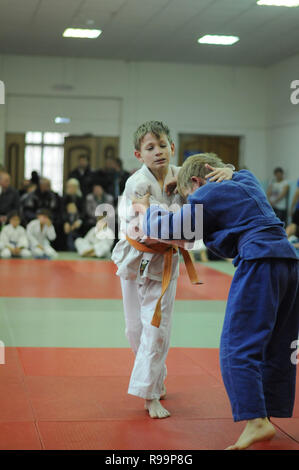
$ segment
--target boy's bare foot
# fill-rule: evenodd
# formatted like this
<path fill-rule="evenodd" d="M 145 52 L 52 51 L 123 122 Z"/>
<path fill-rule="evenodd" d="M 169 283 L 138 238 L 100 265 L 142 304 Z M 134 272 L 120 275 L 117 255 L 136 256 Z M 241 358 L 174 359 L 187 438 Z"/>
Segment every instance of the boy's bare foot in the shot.
<path fill-rule="evenodd" d="M 82 257 L 87 257 L 94 256 L 94 249 L 91 249 L 87 251 L 83 253 L 82 252 Z"/>
<path fill-rule="evenodd" d="M 147 409 L 151 418 L 166 418 L 170 416 L 170 415 L 169 411 L 164 408 L 161 404 L 159 400 L 160 399 L 155 399 L 151 400 L 146 400 L 145 405 L 145 409 Z"/>
<path fill-rule="evenodd" d="M 249 420 L 244 430 L 235 444 L 228 447 L 226 450 L 243 450 L 247 448 L 256 442 L 264 441 L 269 440 L 273 438 L 276 432 L 274 427 L 268 419 L 269 418 L 256 418 L 258 419 Z"/>
<path fill-rule="evenodd" d="M 166 389 L 165 384 L 163 384 L 162 395 L 161 393 L 160 400 L 166 399 Z"/>

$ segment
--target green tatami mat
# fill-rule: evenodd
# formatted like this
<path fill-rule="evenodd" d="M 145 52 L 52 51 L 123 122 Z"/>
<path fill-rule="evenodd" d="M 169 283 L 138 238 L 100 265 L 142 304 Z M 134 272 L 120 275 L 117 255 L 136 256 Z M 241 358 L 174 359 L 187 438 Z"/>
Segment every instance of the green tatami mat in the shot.
<path fill-rule="evenodd" d="M 0 298 L 0 339 L 6 346 L 21 347 L 128 347 L 129 345 L 124 333 L 125 327 L 121 300 L 67 299 Z M 171 347 L 219 347 L 220 334 L 223 321 L 226 302 L 222 301 L 179 301 L 175 303 Z"/>

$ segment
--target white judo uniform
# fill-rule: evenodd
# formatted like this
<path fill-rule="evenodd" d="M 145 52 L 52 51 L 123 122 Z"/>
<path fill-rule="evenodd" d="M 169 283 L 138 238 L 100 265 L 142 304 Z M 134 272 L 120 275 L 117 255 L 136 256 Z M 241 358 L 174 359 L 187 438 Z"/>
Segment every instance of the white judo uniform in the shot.
<path fill-rule="evenodd" d="M 40 220 L 36 219 L 28 223 L 27 228 L 27 233 L 29 241 L 30 248 L 34 257 L 41 257 L 45 255 L 50 258 L 57 258 L 58 254 L 52 247 L 49 242 L 56 239 L 56 233 L 53 224 L 49 226 L 45 225 L 41 228 Z M 39 247 L 41 245 L 42 249 Z"/>
<path fill-rule="evenodd" d="M 28 258 L 32 255 L 29 249 L 29 243 L 25 228 L 21 226 L 14 227 L 10 224 L 4 226 L 1 232 L 0 237 L 1 257 L 7 259 L 13 256 L 9 248 L 21 248 L 19 256 L 22 258 Z"/>
<path fill-rule="evenodd" d="M 161 294 L 163 266 L 164 259 L 162 254 L 144 253 L 134 248 L 125 238 L 126 233 L 132 238 L 127 227 L 134 225 L 134 214 L 129 212 L 132 205 L 131 198 L 149 193 L 151 194 L 150 202 L 163 203 L 169 205 L 176 204 L 178 209 L 183 204 L 179 194 L 168 196 L 165 191 L 165 185 L 177 175 L 180 168 L 170 164 L 163 191 L 153 174 L 144 164 L 141 169 L 137 171 L 127 180 L 121 203 L 119 204 L 120 238 L 112 253 L 112 259 L 118 267 L 117 275 L 120 276 L 126 326 L 126 334 L 130 344 L 136 356 L 134 365 L 129 384 L 128 393 L 147 399 L 160 399 L 166 374 L 166 367 L 165 362 L 169 347 L 172 315 L 176 291 L 177 280 L 179 273 L 179 256 L 177 252 L 173 257 L 171 281 L 162 299 L 161 306 L 162 320 L 159 328 L 152 326 L 151 322 L 157 301 Z M 142 242 L 146 237 L 138 237 L 137 241 Z"/>
<path fill-rule="evenodd" d="M 96 257 L 107 257 L 111 255 L 111 250 L 114 240 L 114 234 L 112 230 L 107 227 L 101 230 L 97 230 L 97 228 L 93 227 L 87 233 L 84 238 L 77 238 L 75 241 L 75 246 L 80 256 L 82 256 L 89 251 L 94 250 Z"/>

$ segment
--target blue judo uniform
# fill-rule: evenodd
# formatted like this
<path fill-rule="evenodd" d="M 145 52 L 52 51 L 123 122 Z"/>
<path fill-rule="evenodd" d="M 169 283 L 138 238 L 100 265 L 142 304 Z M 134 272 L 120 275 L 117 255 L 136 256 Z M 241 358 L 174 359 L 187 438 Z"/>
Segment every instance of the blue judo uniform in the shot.
<path fill-rule="evenodd" d="M 170 213 L 154 205 L 147 211 L 143 226 L 144 232 L 148 235 L 158 230 L 159 238 L 163 239 L 163 233 L 169 233 L 169 239 L 176 239 L 181 230 L 185 214 L 195 214 L 194 208 L 196 204 L 203 204 L 203 240 L 208 248 L 223 258 L 234 258 L 234 264 L 237 268 L 232 281 L 228 298 L 220 346 L 220 361 L 222 376 L 231 404 L 234 421 L 248 420 L 260 417 L 291 417 L 295 398 L 296 361 L 291 361 L 299 330 L 299 264 L 296 252 L 287 239 L 283 224 L 275 215 L 258 180 L 248 170 L 242 170 L 233 174 L 232 180 L 219 183 L 209 182 L 198 189 L 188 197 L 188 204 L 180 212 Z"/>

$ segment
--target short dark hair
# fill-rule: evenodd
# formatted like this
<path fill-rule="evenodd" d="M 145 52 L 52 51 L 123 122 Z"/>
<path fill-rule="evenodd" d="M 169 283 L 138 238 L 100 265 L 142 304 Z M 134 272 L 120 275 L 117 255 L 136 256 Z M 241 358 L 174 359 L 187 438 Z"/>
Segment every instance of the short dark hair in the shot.
<path fill-rule="evenodd" d="M 36 214 L 37 216 L 39 215 L 43 215 L 49 218 L 50 219 L 52 219 L 52 215 L 51 211 L 45 208 L 39 208 L 41 209 L 37 210 Z"/>
<path fill-rule="evenodd" d="M 274 170 L 274 174 L 279 173 L 277 172 L 284 173 L 284 170 L 280 167 L 276 167 Z"/>
<path fill-rule="evenodd" d="M 89 163 L 89 155 L 85 154 L 80 154 L 78 157 L 78 159 L 83 159 L 83 158 L 87 160 Z"/>
<path fill-rule="evenodd" d="M 20 219 L 20 215 L 18 211 L 17 210 L 14 210 L 10 211 L 7 215 L 7 219 L 8 221 L 12 218 L 16 216 L 18 216 Z"/>

